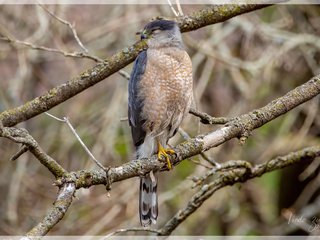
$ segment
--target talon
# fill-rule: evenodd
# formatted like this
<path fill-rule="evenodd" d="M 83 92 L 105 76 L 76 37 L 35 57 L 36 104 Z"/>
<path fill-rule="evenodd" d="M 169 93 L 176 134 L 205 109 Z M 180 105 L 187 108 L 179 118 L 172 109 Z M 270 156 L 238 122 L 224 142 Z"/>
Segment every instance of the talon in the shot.
<path fill-rule="evenodd" d="M 173 151 L 175 150 L 169 149 L 162 148 L 164 147 L 158 142 L 158 159 L 161 160 L 163 155 L 163 157 L 165 157 L 167 164 L 168 169 L 170 170 L 172 169 L 172 165 L 168 154 L 172 154 L 176 153 Z"/>

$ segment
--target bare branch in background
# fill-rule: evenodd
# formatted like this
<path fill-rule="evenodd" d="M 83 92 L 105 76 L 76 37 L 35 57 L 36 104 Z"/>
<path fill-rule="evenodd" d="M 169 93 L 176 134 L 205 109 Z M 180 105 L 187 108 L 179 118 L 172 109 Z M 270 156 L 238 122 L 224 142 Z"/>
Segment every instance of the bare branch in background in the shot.
<path fill-rule="evenodd" d="M 48 52 L 57 53 L 62 55 L 66 57 L 83 58 L 87 58 L 96 62 L 101 62 L 104 60 L 102 60 L 97 57 L 90 55 L 86 53 L 80 52 L 68 52 L 57 49 L 47 47 L 43 46 L 39 46 L 25 41 L 21 41 L 16 39 L 11 38 L 7 36 L 1 36 L 0 39 L 1 41 L 5 41 L 10 43 L 13 44 L 21 45 L 35 50 L 39 50 Z"/>
<path fill-rule="evenodd" d="M 179 16 L 179 12 L 176 11 L 171 2 L 171 0 L 167 0 L 168 3 L 172 11 L 177 18 Z"/>
<path fill-rule="evenodd" d="M 184 15 L 181 7 L 180 0 L 176 0 L 176 4 L 178 9 L 179 15 L 179 16 L 183 16 Z"/>
<path fill-rule="evenodd" d="M 90 52 L 88 50 L 83 44 L 78 36 L 77 32 L 73 25 L 69 22 L 57 16 L 51 12 L 41 4 L 39 3 L 37 4 L 51 16 L 60 22 L 68 27 L 69 27 L 72 32 L 74 37 L 78 44 L 84 51 L 86 53 Z"/>
<path fill-rule="evenodd" d="M 55 119 L 56 120 L 67 124 L 70 129 L 83 148 L 91 158 L 93 161 L 97 166 L 105 171 L 107 171 L 107 170 L 94 156 L 85 144 L 77 133 L 76 131 L 70 122 L 67 116 L 62 119 L 59 118 L 54 116 L 53 115 L 46 112 L 45 114 Z"/>

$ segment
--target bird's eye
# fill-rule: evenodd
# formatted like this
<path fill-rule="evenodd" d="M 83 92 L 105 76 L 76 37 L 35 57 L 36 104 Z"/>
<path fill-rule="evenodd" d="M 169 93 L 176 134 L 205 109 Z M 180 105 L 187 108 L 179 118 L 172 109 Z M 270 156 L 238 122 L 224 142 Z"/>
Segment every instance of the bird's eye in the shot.
<path fill-rule="evenodd" d="M 159 29 L 155 29 L 151 31 L 153 32 L 152 33 L 156 34 L 162 31 Z"/>

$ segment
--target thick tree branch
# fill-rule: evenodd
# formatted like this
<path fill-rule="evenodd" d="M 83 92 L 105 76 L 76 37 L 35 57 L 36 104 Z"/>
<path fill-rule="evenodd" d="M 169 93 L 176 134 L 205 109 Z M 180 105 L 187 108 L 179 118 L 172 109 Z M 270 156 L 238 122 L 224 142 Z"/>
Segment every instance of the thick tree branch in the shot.
<path fill-rule="evenodd" d="M 229 169 L 229 170 L 223 172 L 219 172 L 219 177 L 211 183 L 203 185 L 200 190 L 190 200 L 185 208 L 181 210 L 160 229 L 160 235 L 170 235 L 175 228 L 180 224 L 189 216 L 194 212 L 209 198 L 218 190 L 225 186 L 232 185 L 239 182 L 244 182 L 255 177 L 259 177 L 264 174 L 275 170 L 283 168 L 301 161 L 312 160 L 320 156 L 320 146 L 316 146 L 312 147 L 309 147 L 299 151 L 290 153 L 284 156 L 278 157 L 267 162 L 256 166 L 250 169 L 241 167 L 237 167 L 230 170 L 230 162 L 225 163 L 229 166 L 221 165 L 221 169 Z"/>
<path fill-rule="evenodd" d="M 171 157 L 172 164 L 176 165 L 185 159 L 194 156 L 211 148 L 219 145 L 233 138 L 240 137 L 248 137 L 251 133 L 251 131 L 278 117 L 303 103 L 320 94 L 320 74 L 307 82 L 289 92 L 285 95 L 275 100 L 263 107 L 255 110 L 247 114 L 242 115 L 236 118 L 221 128 L 208 134 L 191 139 L 180 144 L 174 149 L 178 157 Z M 137 160 L 129 162 L 118 167 L 110 168 L 107 178 L 106 172 L 97 170 L 85 171 L 73 172 L 72 174 L 76 182 L 76 188 L 88 187 L 100 184 L 109 184 L 129 178 L 144 175 L 152 171 L 160 171 L 167 170 L 165 163 L 158 161 L 157 156 L 152 156 L 149 161 Z"/>
<path fill-rule="evenodd" d="M 29 231 L 26 235 L 29 239 L 36 239 L 41 238 L 38 236 L 44 236 L 63 218 L 69 207 L 72 202 L 74 194 L 76 190 L 75 185 L 74 183 L 65 183 L 59 190 L 58 196 L 49 212 L 39 224 Z"/>
<path fill-rule="evenodd" d="M 42 95 L 16 108 L 5 111 L 0 114 L 0 120 L 5 127 L 13 126 L 19 123 L 27 120 L 41 113 L 45 112 L 79 93 L 103 80 L 112 74 L 118 71 L 130 63 L 135 59 L 139 52 L 146 48 L 147 46 L 145 41 L 140 41 L 133 45 L 123 49 L 109 58 L 105 59 L 103 63 L 98 64 L 92 68 L 85 71 L 71 80 L 50 90 Z M 182 32 L 192 31 L 208 25 L 225 21 L 235 16 L 262 8 L 269 5 L 253 4 L 244 4 L 242 5 L 220 5 L 208 7 L 192 14 L 193 15 L 176 18 L 179 24 Z"/>

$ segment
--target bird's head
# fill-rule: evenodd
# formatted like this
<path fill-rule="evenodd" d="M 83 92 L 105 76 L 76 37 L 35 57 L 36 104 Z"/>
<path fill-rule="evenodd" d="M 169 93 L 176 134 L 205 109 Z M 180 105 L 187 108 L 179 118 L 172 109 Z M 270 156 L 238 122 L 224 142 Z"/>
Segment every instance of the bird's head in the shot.
<path fill-rule="evenodd" d="M 141 36 L 141 39 L 148 39 L 148 43 L 149 47 L 157 46 L 160 47 L 174 45 L 182 45 L 181 34 L 178 24 L 174 21 L 166 20 L 154 20 L 146 25 L 143 30 L 143 31 L 140 32 Z"/>

